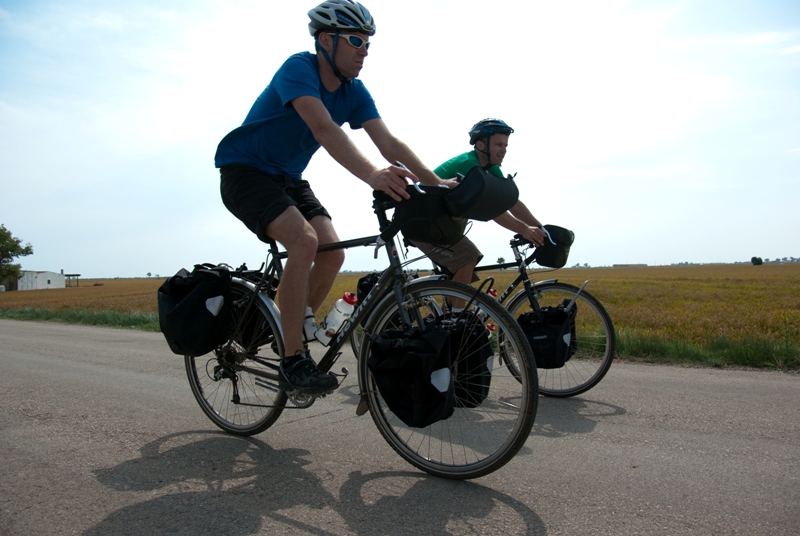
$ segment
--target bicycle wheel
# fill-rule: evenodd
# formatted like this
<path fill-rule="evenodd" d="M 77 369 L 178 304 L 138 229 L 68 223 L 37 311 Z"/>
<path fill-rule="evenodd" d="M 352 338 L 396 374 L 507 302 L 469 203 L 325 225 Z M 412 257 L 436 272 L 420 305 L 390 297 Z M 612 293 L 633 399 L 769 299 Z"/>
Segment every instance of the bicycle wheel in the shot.
<path fill-rule="evenodd" d="M 475 297 L 466 314 L 457 317 L 468 319 L 480 330 L 486 330 L 489 344 L 487 365 L 491 372 L 488 390 L 479 402 L 459 397 L 459 392 L 469 391 L 471 386 L 464 383 L 463 368 L 476 348 L 453 344 L 452 332 L 450 339 L 456 401 L 453 415 L 423 428 L 408 427 L 386 404 L 367 365 L 370 349 L 370 335 L 397 328 L 400 320 L 398 303 L 393 296 L 385 298 L 368 321 L 359 359 L 359 381 L 373 419 L 384 438 L 399 455 L 415 467 L 436 476 L 453 479 L 467 479 L 483 476 L 501 467 L 515 455 L 528 438 L 535 416 L 538 400 L 536 371 L 531 362 L 532 353 L 519 325 L 494 299 L 470 286 L 450 281 L 427 281 L 409 284 L 406 288 L 403 305 L 415 326 L 422 326 L 425 319 L 438 318 L 442 328 L 455 330 L 455 321 L 442 318 L 445 300 L 462 299 L 468 302 Z M 511 373 L 508 365 L 501 366 L 496 358 L 501 343 L 508 362 L 513 363 L 517 376 Z"/>
<path fill-rule="evenodd" d="M 545 396 L 558 397 L 570 397 L 585 392 L 601 381 L 611 366 L 615 353 L 615 334 L 612 322 L 607 312 L 598 300 L 584 290 L 579 295 L 576 301 L 577 313 L 575 321 L 576 327 L 576 351 L 563 367 L 554 369 L 538 369 L 539 392 Z M 535 286 L 535 297 L 540 306 L 557 306 L 566 299 L 571 300 L 580 288 L 564 283 L 552 282 Z M 515 295 L 508 303 L 507 308 L 515 319 L 532 309 L 524 289 Z"/>
<path fill-rule="evenodd" d="M 363 327 L 359 325 L 360 326 L 356 326 L 350 338 L 350 345 L 354 355 L 357 359 L 360 354 L 361 346 L 363 341 L 364 335 L 364 331 Z"/>
<path fill-rule="evenodd" d="M 274 423 L 282 412 L 287 400 L 286 393 L 278 388 L 277 371 L 280 358 L 283 354 L 283 343 L 277 321 L 261 299 L 257 299 L 248 309 L 247 305 L 253 293 L 253 284 L 235 279 L 232 284 L 233 308 L 233 320 L 230 340 L 212 352 L 199 357 L 185 356 L 185 366 L 193 394 L 202 409 L 212 422 L 227 432 L 237 435 L 248 436 L 262 432 Z"/>

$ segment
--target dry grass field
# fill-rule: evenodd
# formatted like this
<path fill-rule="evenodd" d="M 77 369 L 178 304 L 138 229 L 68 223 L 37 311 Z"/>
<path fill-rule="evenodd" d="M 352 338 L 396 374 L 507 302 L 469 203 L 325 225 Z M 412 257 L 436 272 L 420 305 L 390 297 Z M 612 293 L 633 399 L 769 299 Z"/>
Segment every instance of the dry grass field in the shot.
<path fill-rule="evenodd" d="M 800 326 L 800 264 L 768 265 L 757 266 L 738 264 L 625 268 L 572 268 L 553 271 L 537 270 L 529 272 L 534 280 L 556 279 L 579 286 L 588 279 L 587 290 L 601 301 L 609 313 L 617 329 L 663 339 L 676 339 L 695 344 L 707 344 L 721 338 L 742 342 L 753 339 L 780 340 L 791 335 L 796 343 Z M 505 289 L 517 275 L 515 271 L 482 272 L 483 278 L 489 275 L 495 278 L 495 289 Z M 341 280 L 330 294 L 338 296 L 342 291 L 355 288 L 355 282 Z"/>
<path fill-rule="evenodd" d="M 739 264 L 624 268 L 571 268 L 554 271 L 536 270 L 530 272 L 535 280 L 556 279 L 578 285 L 589 279 L 587 290 L 601 300 L 612 318 L 624 349 L 626 340 L 661 341 L 699 348 L 710 348 L 732 344 L 747 347 L 771 348 L 784 357 L 775 359 L 778 366 L 786 366 L 781 360 L 796 355 L 800 342 L 800 264 L 771 264 L 759 266 Z M 27 308 L 47 309 L 54 311 L 112 311 L 118 313 L 157 313 L 156 292 L 163 279 L 134 279 L 81 280 L 78 287 L 45 290 L 0 293 L 0 311 Z M 355 291 L 360 274 L 341 274 L 326 302 L 317 314 L 321 319 L 345 291 Z M 504 289 L 516 275 L 513 271 L 483 272 L 495 278 L 495 288 Z"/>
<path fill-rule="evenodd" d="M 28 291 L 20 291 L 0 293 L 0 309 L 41 308 L 56 311 L 84 310 L 97 312 L 102 311 L 112 311 L 120 313 L 136 312 L 157 314 L 157 303 L 156 296 L 157 290 L 164 280 L 152 278 L 80 280 L 77 287 Z"/>

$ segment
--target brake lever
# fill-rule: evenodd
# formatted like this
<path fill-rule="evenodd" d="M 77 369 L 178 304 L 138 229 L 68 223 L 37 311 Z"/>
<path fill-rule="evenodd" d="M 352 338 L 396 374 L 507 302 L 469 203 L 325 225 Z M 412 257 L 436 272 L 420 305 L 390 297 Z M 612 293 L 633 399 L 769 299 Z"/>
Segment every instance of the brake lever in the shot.
<path fill-rule="evenodd" d="M 421 188 L 418 182 L 414 182 L 412 183 L 417 192 L 424 195 L 428 193 L 421 189 Z M 410 171 L 405 165 L 398 161 L 395 161 L 395 166 L 400 167 L 400 168 L 410 172 Z"/>
<path fill-rule="evenodd" d="M 557 245 L 557 244 L 552 238 L 549 232 L 546 228 L 542 226 L 540 228 L 546 235 L 548 239 L 553 245 Z"/>

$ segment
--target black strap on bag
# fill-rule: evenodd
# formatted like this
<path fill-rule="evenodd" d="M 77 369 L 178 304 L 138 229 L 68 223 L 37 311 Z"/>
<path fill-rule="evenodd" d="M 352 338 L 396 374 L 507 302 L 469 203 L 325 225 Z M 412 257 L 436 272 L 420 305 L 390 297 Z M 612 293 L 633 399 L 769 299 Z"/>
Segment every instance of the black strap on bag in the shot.
<path fill-rule="evenodd" d="M 370 356 L 367 363 L 380 393 L 389 408 L 402 422 L 411 427 L 422 428 L 451 416 L 454 410 L 454 386 L 451 372 L 449 332 L 434 326 L 429 326 L 424 329 L 414 327 L 404 331 L 386 331 L 377 335 L 371 343 Z"/>
<path fill-rule="evenodd" d="M 489 332 L 485 326 L 473 313 L 464 312 L 457 318 L 450 337 L 450 344 L 453 363 L 453 369 L 455 400 L 456 407 L 471 408 L 478 407 L 486 398 L 489 392 L 494 353 L 489 341 Z"/>
<path fill-rule="evenodd" d="M 563 303 L 555 307 L 541 307 L 539 311 L 530 311 L 519 316 L 518 321 L 532 348 L 537 367 L 541 369 L 553 369 L 563 367 L 577 350 L 577 344 L 575 320 L 577 313 L 577 304 L 573 303 L 570 309 L 566 309 L 571 300 L 565 299 Z"/>
<path fill-rule="evenodd" d="M 207 353 L 224 343 L 230 337 L 232 300 L 231 293 L 231 276 L 227 267 L 203 264 L 196 265 L 191 273 L 184 268 L 167 280 L 158 290 L 158 303 L 160 328 L 171 350 L 178 355 L 198 356 Z"/>

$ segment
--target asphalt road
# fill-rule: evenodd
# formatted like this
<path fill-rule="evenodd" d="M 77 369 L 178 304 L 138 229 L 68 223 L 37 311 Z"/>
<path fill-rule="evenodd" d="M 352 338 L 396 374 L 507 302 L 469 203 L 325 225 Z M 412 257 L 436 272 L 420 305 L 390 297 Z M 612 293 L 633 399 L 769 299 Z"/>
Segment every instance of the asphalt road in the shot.
<path fill-rule="evenodd" d="M 471 482 L 453 482 L 426 476 L 401 460 L 382 439 L 368 415 L 356 417 L 357 383 L 353 373 L 338 392 L 305 410 L 286 410 L 272 429 L 250 439 L 232 437 L 217 430 L 194 402 L 180 358 L 171 354 L 159 333 L 0 320 L 0 535 L 11 534 L 313 534 L 515 535 L 522 534 L 800 534 L 800 376 L 773 372 L 729 371 L 617 363 L 596 388 L 574 399 L 542 399 L 532 434 L 519 456 L 499 471 Z M 355 359 L 348 353 L 340 361 L 354 371 Z"/>

